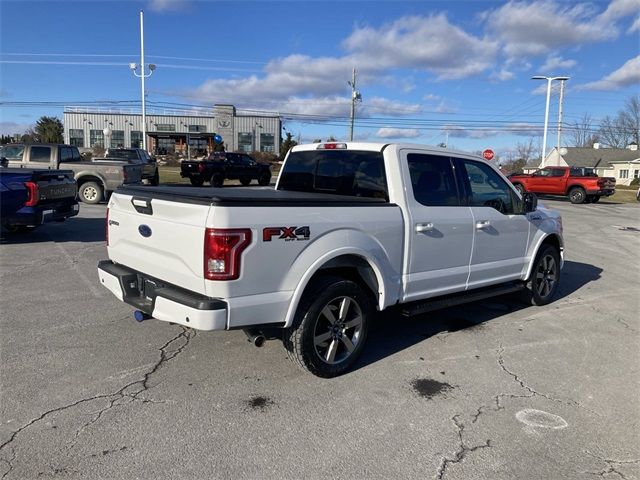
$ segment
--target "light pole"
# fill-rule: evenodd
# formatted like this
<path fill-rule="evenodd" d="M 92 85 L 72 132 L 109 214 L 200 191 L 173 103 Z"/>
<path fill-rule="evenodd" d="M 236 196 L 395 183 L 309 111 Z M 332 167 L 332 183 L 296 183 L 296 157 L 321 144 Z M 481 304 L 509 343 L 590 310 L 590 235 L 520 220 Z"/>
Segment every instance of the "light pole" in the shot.
<path fill-rule="evenodd" d="M 551 84 L 553 80 L 560 80 L 564 81 L 569 79 L 569 77 L 555 77 L 537 76 L 533 76 L 532 79 L 539 80 L 547 80 L 547 88 L 546 99 L 545 116 L 544 129 L 542 150 L 541 157 L 541 162 L 543 165 L 546 155 L 546 148 L 547 134 L 548 124 L 549 108 L 551 89 Z"/>
<path fill-rule="evenodd" d="M 154 64 L 148 64 L 148 73 L 145 72 L 144 48 L 144 15 L 142 9 L 140 12 L 140 23 L 141 55 L 140 64 L 132 63 L 129 64 L 130 68 L 135 76 L 141 78 L 141 91 L 142 99 L 141 97 L 142 119 L 142 135 L 143 149 L 147 151 L 146 132 L 146 113 L 145 90 L 145 79 L 151 76 L 156 67 Z M 135 71 L 140 67 L 140 75 Z"/>
<path fill-rule="evenodd" d="M 351 98 L 350 121 L 349 140 L 353 142 L 353 134 L 355 115 L 355 105 L 357 101 L 362 101 L 362 97 L 359 91 L 356 90 L 356 70 L 354 67 L 352 75 L 352 80 L 347 82 L 352 89 Z"/>
<path fill-rule="evenodd" d="M 104 141 L 104 148 L 110 148 L 110 139 L 112 132 L 112 131 L 109 126 L 107 126 L 103 129 Z"/>

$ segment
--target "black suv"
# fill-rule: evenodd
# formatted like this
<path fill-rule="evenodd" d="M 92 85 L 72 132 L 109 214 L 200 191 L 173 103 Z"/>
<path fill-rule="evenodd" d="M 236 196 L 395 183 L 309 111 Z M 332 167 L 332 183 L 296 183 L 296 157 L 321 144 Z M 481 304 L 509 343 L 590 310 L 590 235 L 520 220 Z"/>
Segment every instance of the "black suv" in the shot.
<path fill-rule="evenodd" d="M 206 159 L 198 161 L 185 161 L 181 162 L 181 177 L 189 179 L 192 185 L 197 186 L 201 186 L 208 180 L 213 187 L 222 187 L 225 179 L 236 179 L 240 181 L 242 185 L 249 185 L 253 179 L 257 180 L 259 185 L 265 186 L 269 184 L 271 179 L 271 172 L 269 164 L 258 163 L 245 153 L 237 153 L 215 152 Z"/>

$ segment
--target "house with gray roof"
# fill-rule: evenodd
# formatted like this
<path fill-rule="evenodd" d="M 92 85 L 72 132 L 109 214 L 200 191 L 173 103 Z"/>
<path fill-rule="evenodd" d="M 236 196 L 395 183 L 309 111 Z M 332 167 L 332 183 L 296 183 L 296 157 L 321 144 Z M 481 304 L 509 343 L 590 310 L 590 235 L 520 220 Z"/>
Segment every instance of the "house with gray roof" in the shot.
<path fill-rule="evenodd" d="M 590 169 L 600 176 L 614 177 L 619 185 L 629 185 L 634 178 L 640 178 L 640 152 L 635 144 L 625 148 L 602 148 L 596 143 L 593 148 L 585 147 L 563 147 L 559 149 L 554 147 L 549 153 L 543 162 L 536 161 L 524 166 L 525 173 L 530 173 L 537 169 L 549 166 L 564 166 L 579 167 Z"/>

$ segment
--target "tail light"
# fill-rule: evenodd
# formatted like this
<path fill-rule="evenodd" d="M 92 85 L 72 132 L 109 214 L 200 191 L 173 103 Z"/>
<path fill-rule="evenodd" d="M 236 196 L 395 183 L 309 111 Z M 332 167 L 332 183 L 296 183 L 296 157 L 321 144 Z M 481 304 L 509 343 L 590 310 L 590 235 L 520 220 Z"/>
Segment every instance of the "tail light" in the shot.
<path fill-rule="evenodd" d="M 244 250 L 250 245 L 252 236 L 250 229 L 224 229 L 208 228 L 205 230 L 204 245 L 204 278 L 211 280 L 234 280 L 240 277 L 241 261 L 241 257 Z"/>
<path fill-rule="evenodd" d="M 198 165 L 198 169 L 199 173 L 203 174 L 205 170 L 205 166 L 203 162 L 200 162 Z"/>
<path fill-rule="evenodd" d="M 123 183 L 127 183 L 128 177 L 128 175 L 127 168 L 123 168 Z"/>
<path fill-rule="evenodd" d="M 24 206 L 28 207 L 32 207 L 37 205 L 39 201 L 39 188 L 37 183 L 29 181 L 30 182 L 25 182 L 25 186 L 27 190 L 27 199 Z"/>
<path fill-rule="evenodd" d="M 109 210 L 108 206 L 106 212 L 105 231 L 106 245 L 109 246 Z"/>

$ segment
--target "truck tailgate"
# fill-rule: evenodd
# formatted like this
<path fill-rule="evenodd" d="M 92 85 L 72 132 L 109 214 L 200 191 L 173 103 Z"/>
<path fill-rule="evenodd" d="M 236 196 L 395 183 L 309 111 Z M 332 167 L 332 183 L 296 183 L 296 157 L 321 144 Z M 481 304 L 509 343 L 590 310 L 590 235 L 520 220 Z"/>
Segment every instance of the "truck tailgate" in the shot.
<path fill-rule="evenodd" d="M 143 195 L 132 195 L 116 192 L 111 196 L 108 213 L 108 252 L 111 260 L 156 278 L 201 294 L 205 294 L 205 284 L 203 272 L 204 244 L 205 225 L 209 211 L 209 205 L 168 201 Z"/>

